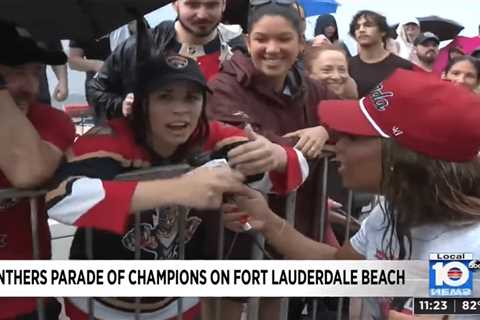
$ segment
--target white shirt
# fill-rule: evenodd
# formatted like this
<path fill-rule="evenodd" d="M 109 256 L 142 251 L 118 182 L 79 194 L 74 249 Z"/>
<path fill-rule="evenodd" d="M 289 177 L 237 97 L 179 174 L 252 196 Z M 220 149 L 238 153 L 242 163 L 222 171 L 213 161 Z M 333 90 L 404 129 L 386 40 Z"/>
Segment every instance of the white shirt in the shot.
<path fill-rule="evenodd" d="M 465 226 L 448 226 L 444 224 L 432 224 L 414 228 L 411 230 L 412 238 L 412 249 L 411 260 L 428 260 L 430 252 L 465 252 L 472 253 L 475 259 L 480 257 L 480 223 L 476 223 Z M 389 231 L 384 239 L 384 233 L 387 227 L 386 222 L 387 221 L 381 205 L 377 205 L 366 219 L 362 223 L 360 230 L 350 240 L 353 248 L 367 259 L 372 260 L 380 260 L 385 259 L 388 249 Z M 361 319 L 382 319 L 382 309 L 388 301 L 383 298 L 366 298 L 363 302 Z M 395 256 L 398 256 L 398 241 L 394 236 L 393 247 Z M 474 317 L 464 316 L 456 316 L 448 319 L 474 319 Z M 405 249 L 408 251 L 408 244 Z"/>

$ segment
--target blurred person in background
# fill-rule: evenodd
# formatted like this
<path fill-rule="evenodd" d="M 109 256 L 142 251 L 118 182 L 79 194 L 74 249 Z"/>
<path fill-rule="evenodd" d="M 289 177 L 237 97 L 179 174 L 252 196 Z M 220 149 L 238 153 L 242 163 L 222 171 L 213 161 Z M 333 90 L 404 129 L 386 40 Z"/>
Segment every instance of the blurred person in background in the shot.
<path fill-rule="evenodd" d="M 326 44 L 321 46 L 307 46 L 304 52 L 305 70 L 308 76 L 313 79 L 318 80 L 325 84 L 330 91 L 334 93 L 339 97 L 346 99 L 352 99 L 359 98 L 355 81 L 351 78 L 348 72 L 348 61 L 345 52 L 341 49 L 332 45 Z"/>
<path fill-rule="evenodd" d="M 455 84 L 463 86 L 470 90 L 475 90 L 479 86 L 480 80 L 480 61 L 470 56 L 464 55 L 465 56 L 460 56 L 453 59 L 448 63 L 442 75 L 442 79 L 450 81 Z"/>
<path fill-rule="evenodd" d="M 460 46 L 451 46 L 448 50 L 448 62 L 458 57 L 466 55 L 464 49 Z"/>
<path fill-rule="evenodd" d="M 470 55 L 475 58 L 478 59 L 480 59 L 480 47 L 479 47 L 475 49 L 474 49 Z"/>
<path fill-rule="evenodd" d="M 396 32 L 398 36 L 396 40 L 398 47 L 398 52 L 395 52 L 402 58 L 414 62 L 415 62 L 415 56 L 413 53 L 415 44 L 414 43 L 415 39 L 419 36 L 420 32 L 420 24 L 417 18 L 411 18 L 405 20 L 398 25 Z"/>
<path fill-rule="evenodd" d="M 325 14 L 319 16 L 316 21 L 315 29 L 314 30 L 314 34 L 315 38 L 313 40 L 313 45 L 317 45 L 319 41 L 322 41 L 322 37 L 317 36 L 323 35 L 331 44 L 340 48 L 345 52 L 348 59 L 351 55 L 347 47 L 343 41 L 339 40 L 338 28 L 336 20 L 334 16 L 330 14 Z"/>
<path fill-rule="evenodd" d="M 360 97 L 364 96 L 370 92 L 375 86 L 394 72 L 398 68 L 407 69 L 411 70 L 415 67 L 411 62 L 392 53 L 386 49 L 386 42 L 390 36 L 391 31 L 385 16 L 375 12 L 367 10 L 364 10 L 357 13 L 351 21 L 349 34 L 356 40 L 359 49 L 358 54 L 350 59 L 349 64 L 349 72 L 351 76 L 355 81 L 358 87 L 358 93 Z"/>
<path fill-rule="evenodd" d="M 226 4 L 226 0 L 177 0 L 172 3 L 177 13 L 177 19 L 173 21 L 164 21 L 151 30 L 153 42 L 153 49 L 159 53 L 177 53 L 195 59 L 208 79 L 214 76 L 219 72 L 221 63 L 230 58 L 232 54 L 232 48 L 243 43 L 243 37 L 240 28 L 233 30 L 220 23 Z M 110 57 L 106 60 L 100 71 L 88 84 L 88 94 L 93 105 L 102 112 L 102 116 L 109 119 L 127 116 L 131 111 L 134 98 L 132 94 L 135 84 L 135 75 L 136 37 L 132 36 L 126 41 L 117 46 Z"/>
<path fill-rule="evenodd" d="M 66 100 L 68 96 L 69 92 L 68 87 L 68 69 L 66 63 L 61 65 L 54 65 L 50 66 L 50 67 L 54 74 L 57 81 L 53 93 L 51 94 L 50 89 L 47 76 L 47 66 L 45 65 L 42 66 L 42 71 L 40 81 L 39 96 L 38 98 L 40 102 L 46 105 L 51 105 L 51 95 L 52 95 L 55 101 L 62 102 Z M 54 51 L 63 51 L 61 41 L 50 41 L 45 43 L 43 42 L 38 42 L 38 45 L 42 47 L 47 50 Z"/>
<path fill-rule="evenodd" d="M 438 37 L 434 34 L 430 32 L 425 32 L 427 33 L 422 33 L 415 39 L 414 44 L 414 49 L 413 53 L 416 57 L 415 61 L 417 65 L 425 71 L 432 72 L 434 63 L 439 54 L 439 49 L 440 41 Z"/>
<path fill-rule="evenodd" d="M 79 41 L 71 40 L 69 43 L 69 51 L 68 62 L 70 69 L 85 72 L 85 93 L 87 102 L 92 105 L 90 96 L 87 87 L 88 82 L 92 79 L 97 72 L 99 72 L 105 61 L 111 53 L 110 46 L 110 42 L 108 36 L 105 36 L 98 39 L 87 41 Z M 95 122 L 99 124 L 102 120 L 100 118 L 102 114 L 96 107 L 95 112 Z"/>

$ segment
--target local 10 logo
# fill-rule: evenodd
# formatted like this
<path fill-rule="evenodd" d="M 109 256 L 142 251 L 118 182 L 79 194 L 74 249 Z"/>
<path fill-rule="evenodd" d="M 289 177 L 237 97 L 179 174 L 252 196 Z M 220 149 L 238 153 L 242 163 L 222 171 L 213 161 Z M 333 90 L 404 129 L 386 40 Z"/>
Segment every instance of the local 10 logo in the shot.
<path fill-rule="evenodd" d="M 473 289 L 473 272 L 480 269 L 480 260 L 473 260 L 473 255 L 468 253 L 430 253 L 429 268 L 429 288 L 430 296 L 468 296 L 472 295 Z"/>

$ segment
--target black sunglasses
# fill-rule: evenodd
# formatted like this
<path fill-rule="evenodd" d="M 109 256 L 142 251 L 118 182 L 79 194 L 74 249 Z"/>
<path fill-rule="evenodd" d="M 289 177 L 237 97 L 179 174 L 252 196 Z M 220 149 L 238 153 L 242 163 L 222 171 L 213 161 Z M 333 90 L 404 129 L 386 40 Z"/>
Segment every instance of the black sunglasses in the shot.
<path fill-rule="evenodd" d="M 273 4 L 288 6 L 296 5 L 295 6 L 296 8 L 300 17 L 303 19 L 303 17 L 300 11 L 300 5 L 297 0 L 250 0 L 249 2 L 252 9 L 256 7 L 272 3 Z"/>
<path fill-rule="evenodd" d="M 273 3 L 281 5 L 291 5 L 298 2 L 295 0 L 250 0 L 250 6 L 255 7 L 253 6 L 258 6 L 265 5 L 271 3 Z"/>

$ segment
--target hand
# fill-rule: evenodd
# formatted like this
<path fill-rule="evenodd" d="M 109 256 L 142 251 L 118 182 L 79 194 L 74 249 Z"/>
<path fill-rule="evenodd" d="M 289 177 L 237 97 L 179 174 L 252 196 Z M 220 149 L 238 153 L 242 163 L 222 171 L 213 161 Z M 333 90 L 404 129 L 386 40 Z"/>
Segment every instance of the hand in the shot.
<path fill-rule="evenodd" d="M 122 103 L 122 114 L 126 117 L 131 114 L 134 100 L 134 95 L 133 93 L 129 93 L 125 98 Z"/>
<path fill-rule="evenodd" d="M 246 134 L 250 141 L 239 146 L 233 149 L 228 152 L 229 165 L 246 175 L 251 175 L 268 172 L 273 170 L 282 171 L 284 170 L 287 164 L 287 154 L 283 147 L 280 146 L 271 142 L 266 138 L 254 132 L 249 124 L 245 129 Z"/>
<path fill-rule="evenodd" d="M 331 42 L 325 35 L 321 34 L 319 35 L 318 35 L 313 39 L 312 44 L 313 47 L 318 47 L 324 45 L 330 44 L 331 46 Z"/>
<path fill-rule="evenodd" d="M 238 232 L 243 231 L 243 225 L 246 221 L 255 229 L 262 232 L 266 229 L 266 226 L 274 213 L 271 211 L 265 198 L 261 193 L 253 189 L 248 188 L 244 194 L 234 196 L 234 203 L 228 203 L 223 205 L 222 208 L 224 212 L 224 218 L 225 226 L 231 230 Z"/>
<path fill-rule="evenodd" d="M 65 82 L 63 81 L 59 81 L 56 86 L 54 90 L 53 95 L 54 99 L 59 102 L 66 100 L 66 99 L 68 96 L 68 88 Z"/>
<path fill-rule="evenodd" d="M 295 131 L 287 134 L 282 137 L 288 138 L 295 137 L 300 138 L 295 146 L 295 147 L 302 152 L 304 156 L 308 159 L 312 159 L 317 158 L 320 154 L 322 150 L 324 145 L 329 138 L 328 132 L 326 130 L 323 126 L 317 126 L 315 127 L 307 128 Z"/>
<path fill-rule="evenodd" d="M 104 63 L 103 61 L 97 60 L 96 60 L 94 64 L 93 71 L 97 73 L 100 71 Z"/>
<path fill-rule="evenodd" d="M 240 173 L 227 167 L 215 168 L 200 167 L 179 178 L 180 185 L 178 189 L 181 194 L 181 199 L 180 204 L 190 207 L 200 209 L 216 209 L 220 208 L 223 201 L 223 195 L 227 193 L 230 194 L 244 194 L 249 190 L 243 183 L 245 177 Z"/>

